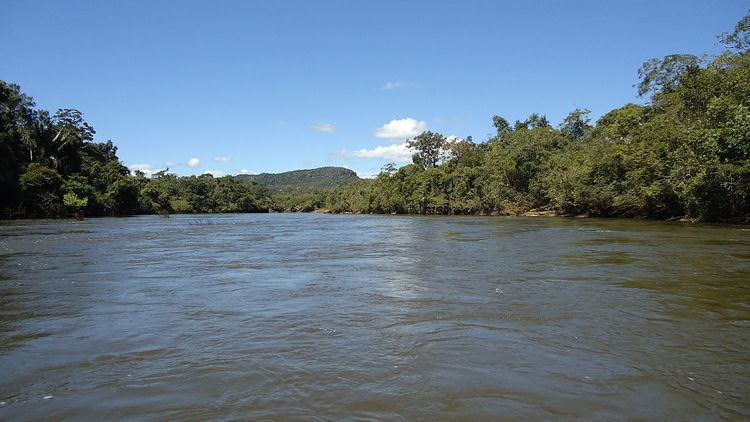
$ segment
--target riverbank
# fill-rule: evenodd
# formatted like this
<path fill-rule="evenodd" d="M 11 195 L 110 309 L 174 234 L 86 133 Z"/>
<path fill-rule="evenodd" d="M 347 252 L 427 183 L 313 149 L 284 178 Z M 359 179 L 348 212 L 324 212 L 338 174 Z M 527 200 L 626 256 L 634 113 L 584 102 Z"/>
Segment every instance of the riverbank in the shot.
<path fill-rule="evenodd" d="M 118 216 L 93 216 L 81 218 L 82 220 L 104 218 L 127 218 L 152 215 L 158 215 L 163 218 L 169 218 L 173 216 L 194 216 L 252 214 L 316 214 L 339 215 L 368 215 L 391 216 L 409 216 L 476 217 L 517 217 L 583 219 L 635 220 L 672 222 L 676 221 L 695 224 L 717 224 L 750 225 L 749 220 L 729 221 L 702 221 L 697 218 L 681 217 L 659 218 L 643 216 L 634 216 L 630 217 L 620 216 L 600 216 L 581 214 L 576 215 L 559 213 L 551 211 L 529 211 L 518 213 L 499 212 L 487 213 L 461 213 L 447 214 L 425 213 L 421 214 L 415 213 L 367 213 L 339 212 L 328 209 L 317 209 L 312 211 L 278 211 L 272 210 L 247 213 L 192 213 L 170 214 L 138 214 Z M 61 216 L 59 217 L 10 219 L 0 219 L 1 222 L 44 220 L 80 220 L 74 216 Z"/>
<path fill-rule="evenodd" d="M 320 214 L 364 215 L 412 215 L 435 216 L 466 216 L 489 217 L 544 217 L 577 218 L 585 219 L 592 218 L 614 219 L 631 220 L 668 221 L 675 221 L 691 223 L 733 224 L 739 224 L 743 225 L 750 224 L 750 219 L 743 219 L 732 221 L 702 221 L 698 218 L 693 218 L 686 216 L 677 216 L 665 218 L 661 218 L 645 216 L 603 216 L 584 214 L 569 214 L 561 213 L 549 210 L 533 210 L 516 213 L 506 212 L 496 212 L 486 213 L 482 212 L 470 213 L 455 213 L 451 214 L 429 213 L 420 214 L 400 213 L 365 213 L 339 212 L 328 209 L 318 209 L 310 212 Z M 296 213 L 292 211 L 285 211 L 285 213 Z"/>
<path fill-rule="evenodd" d="M 150 215 L 158 215 L 163 218 L 168 218 L 172 216 L 197 216 L 231 214 L 326 214 L 349 215 L 391 215 L 414 216 L 465 216 L 488 217 L 547 217 L 588 219 L 593 218 L 628 220 L 669 221 L 676 221 L 696 224 L 701 223 L 750 225 L 750 218 L 742 218 L 719 221 L 704 221 L 700 219 L 687 216 L 677 216 L 659 217 L 643 215 L 634 215 L 630 216 L 618 215 L 569 214 L 550 210 L 543 210 L 537 209 L 525 210 L 484 212 L 480 211 L 475 212 L 433 213 L 399 213 L 395 212 L 387 213 L 341 211 L 328 208 L 320 208 L 309 210 L 282 210 L 270 208 L 249 212 L 216 212 L 194 213 L 147 213 L 124 215 L 105 215 L 83 216 L 67 215 L 63 216 L 41 217 L 2 218 L 0 221 L 43 220 L 85 219 L 115 217 L 130 217 Z"/>

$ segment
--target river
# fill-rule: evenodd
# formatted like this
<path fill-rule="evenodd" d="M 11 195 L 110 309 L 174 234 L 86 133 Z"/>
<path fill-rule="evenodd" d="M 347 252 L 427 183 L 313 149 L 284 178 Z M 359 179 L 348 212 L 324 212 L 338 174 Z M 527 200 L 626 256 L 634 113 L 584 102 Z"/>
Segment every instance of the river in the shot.
<path fill-rule="evenodd" d="M 155 420 L 505 420 L 576 419 L 747 420 L 750 416 L 750 227 L 625 220 L 546 218 L 378 216 L 302 214 L 247 214 L 89 219 L 85 221 L 21 221 L 0 223 L 0 420 Z"/>

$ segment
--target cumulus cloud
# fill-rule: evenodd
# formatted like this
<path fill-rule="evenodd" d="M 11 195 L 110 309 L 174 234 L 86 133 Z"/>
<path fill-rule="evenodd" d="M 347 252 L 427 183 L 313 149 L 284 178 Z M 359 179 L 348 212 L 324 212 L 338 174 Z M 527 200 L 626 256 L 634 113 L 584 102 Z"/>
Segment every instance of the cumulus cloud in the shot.
<path fill-rule="evenodd" d="M 427 123 L 424 121 L 418 121 L 412 118 L 404 118 L 402 119 L 396 119 L 392 120 L 381 127 L 374 130 L 373 134 L 377 137 L 389 139 L 408 139 L 416 136 L 427 130 Z"/>
<path fill-rule="evenodd" d="M 210 174 L 214 177 L 222 177 L 226 175 L 227 174 L 223 171 L 219 170 L 213 170 L 209 169 L 202 173 L 205 174 Z"/>
<path fill-rule="evenodd" d="M 339 156 L 344 157 L 373 158 L 397 162 L 410 162 L 413 152 L 407 145 L 405 141 L 404 143 L 384 146 L 378 146 L 373 149 L 363 149 L 350 151 L 346 150 L 343 150 L 338 153 Z"/>
<path fill-rule="evenodd" d="M 134 164 L 131 164 L 127 166 L 131 172 L 140 171 L 144 173 L 148 177 L 150 177 L 159 170 L 154 168 L 151 164 L 143 163 L 138 163 Z"/>
<path fill-rule="evenodd" d="M 199 158 L 192 158 L 187 161 L 187 165 L 192 168 L 195 168 L 200 166 L 201 164 L 201 162 Z"/>
<path fill-rule="evenodd" d="M 333 133 L 336 131 L 336 127 L 332 124 L 328 123 L 318 123 L 311 125 L 311 129 L 312 128 L 317 131 L 323 133 Z"/>
<path fill-rule="evenodd" d="M 379 172 L 371 173 L 373 172 L 363 172 L 357 171 L 357 176 L 363 179 L 372 179 L 376 178 L 379 174 Z"/>
<path fill-rule="evenodd" d="M 229 162 L 232 158 L 229 156 L 217 156 L 212 158 L 214 159 L 212 160 L 219 162 Z"/>

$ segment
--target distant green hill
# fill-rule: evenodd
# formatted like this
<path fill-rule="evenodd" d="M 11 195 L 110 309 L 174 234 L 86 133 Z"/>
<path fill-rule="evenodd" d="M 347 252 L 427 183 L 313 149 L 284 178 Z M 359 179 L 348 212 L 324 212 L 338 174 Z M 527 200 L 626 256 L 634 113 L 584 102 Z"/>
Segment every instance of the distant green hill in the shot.
<path fill-rule="evenodd" d="M 258 184 L 275 190 L 298 189 L 319 189 L 334 188 L 361 180 L 354 171 L 341 167 L 321 167 L 321 168 L 297 170 L 280 173 L 263 173 L 255 175 L 236 175 L 235 180 L 254 182 Z"/>

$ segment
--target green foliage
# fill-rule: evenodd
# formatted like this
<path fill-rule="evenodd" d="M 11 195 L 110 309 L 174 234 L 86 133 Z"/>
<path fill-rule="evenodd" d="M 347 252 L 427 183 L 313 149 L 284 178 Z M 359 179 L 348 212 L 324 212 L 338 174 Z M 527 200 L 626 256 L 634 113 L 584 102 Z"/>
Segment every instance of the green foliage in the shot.
<path fill-rule="evenodd" d="M 255 175 L 238 175 L 234 177 L 240 181 L 253 182 L 273 190 L 304 189 L 327 189 L 334 188 L 360 180 L 354 171 L 341 167 L 323 167 L 315 169 L 297 170 L 280 173 L 263 173 Z"/>
<path fill-rule="evenodd" d="M 104 198 L 103 202 L 105 206 L 106 214 L 112 214 L 129 215 L 136 214 L 140 211 L 138 197 L 141 183 L 138 179 L 131 177 L 123 177 L 118 179 L 108 186 L 104 194 Z"/>
<path fill-rule="evenodd" d="M 418 152 L 412 165 L 384 170 L 375 180 L 339 189 L 329 194 L 327 206 L 335 211 L 356 212 L 475 214 L 515 213 L 536 209 L 570 215 L 670 217 L 688 217 L 705 221 L 750 221 L 750 56 L 747 52 L 748 16 L 724 39 L 735 52 L 727 51 L 709 61 L 690 55 L 673 55 L 648 61 L 640 70 L 639 94 L 651 94 L 651 105 L 628 104 L 603 115 L 593 127 L 588 117 L 588 110 L 574 110 L 556 130 L 538 113 L 511 126 L 506 119 L 495 115 L 491 121 L 498 133 L 486 143 L 448 145 L 447 153 L 437 156 L 439 142 L 411 143 Z M 444 139 L 438 134 L 428 133 L 421 140 L 428 141 Z M 445 160 L 441 166 L 435 156 Z"/>
<path fill-rule="evenodd" d="M 84 197 L 83 198 L 76 195 L 75 193 L 70 192 L 63 195 L 63 203 L 64 207 L 75 215 L 77 219 L 82 219 L 83 217 L 84 210 L 88 204 L 88 198 Z"/>
<path fill-rule="evenodd" d="M 281 212 L 285 211 L 296 212 L 309 212 L 317 209 L 324 208 L 328 190 L 318 189 L 289 189 L 281 191 L 276 191 L 272 193 L 272 204 L 271 208 L 275 211 Z"/>
<path fill-rule="evenodd" d="M 511 128 L 506 120 L 498 116 L 493 116 L 493 124 L 497 130 L 497 139 L 504 139 L 505 135 L 511 132 L 526 129 L 534 129 L 549 128 L 551 126 L 546 116 L 536 113 L 532 113 L 528 118 L 522 121 L 516 120 L 512 128 Z"/>
<path fill-rule="evenodd" d="M 536 113 L 532 113 L 527 119 L 527 120 L 523 122 L 523 127 L 530 129 L 534 129 L 547 128 L 551 127 L 551 126 L 546 116 Z"/>
<path fill-rule="evenodd" d="M 504 118 L 495 114 L 492 119 L 493 125 L 496 129 L 498 139 L 502 139 L 504 135 L 512 130 L 512 129 L 508 121 Z"/>
<path fill-rule="evenodd" d="M 18 85 L 10 84 L 0 80 L 0 209 L 8 210 L 8 215 L 12 215 L 20 203 L 20 191 L 19 178 L 29 160 L 29 148 L 34 142 L 32 134 L 35 111 L 33 110 L 34 104 L 31 98 L 22 93 Z"/>
<path fill-rule="evenodd" d="M 209 174 L 198 176 L 181 177 L 165 172 L 158 172 L 150 179 L 131 177 L 132 187 L 135 191 L 136 200 L 128 199 L 128 203 L 140 205 L 140 212 L 164 214 L 179 213 L 226 213 L 249 212 L 266 212 L 274 206 L 268 190 L 253 183 L 240 181 L 230 176 L 215 178 Z M 131 190 L 126 190 L 126 194 L 130 195 Z"/>
<path fill-rule="evenodd" d="M 724 33 L 719 36 L 721 42 L 731 48 L 742 51 L 746 51 L 750 50 L 750 13 L 738 22 L 733 32 L 729 33 Z"/>
<path fill-rule="evenodd" d="M 66 193 L 63 197 L 63 204 L 68 207 L 75 209 L 85 208 L 88 203 L 88 198 L 83 198 L 79 197 L 74 193 Z"/>
<path fill-rule="evenodd" d="M 568 115 L 560 126 L 560 130 L 563 135 L 576 140 L 584 138 L 592 128 L 590 124 L 590 120 L 587 117 L 590 111 L 586 109 L 576 109 Z"/>
<path fill-rule="evenodd" d="M 678 54 L 674 54 L 661 59 L 651 59 L 644 63 L 638 72 L 641 80 L 638 86 L 638 95 L 643 96 L 650 92 L 655 93 L 675 90 L 679 85 L 681 76 L 690 71 L 698 69 L 702 60 L 698 57 L 694 55 Z"/>
<path fill-rule="evenodd" d="M 73 212 L 78 218 L 85 213 L 89 215 L 128 215 L 140 213 L 255 212 L 267 211 L 272 205 L 268 191 L 252 183 L 244 183 L 231 177 L 215 178 L 209 175 L 180 178 L 162 171 L 150 179 L 138 174 L 133 176 L 117 157 L 117 149 L 111 141 L 94 143 L 95 129 L 85 121 L 81 112 L 70 109 L 61 109 L 52 116 L 44 110 L 35 110 L 31 98 L 21 93 L 19 86 L 0 81 L 0 192 L 0 203 L 6 216 L 56 217 Z"/>
<path fill-rule="evenodd" d="M 630 141 L 637 132 L 640 126 L 644 124 L 649 118 L 651 109 L 649 107 L 635 104 L 628 104 L 620 108 L 613 110 L 607 113 L 599 119 L 596 125 L 592 130 L 594 132 L 592 136 L 598 139 L 603 139 L 615 143 L 625 143 Z"/>
<path fill-rule="evenodd" d="M 426 131 L 411 140 L 407 141 L 407 146 L 415 151 L 412 159 L 414 163 L 425 169 L 435 167 L 442 160 L 446 139 L 442 134 Z"/>
<path fill-rule="evenodd" d="M 61 204 L 60 192 L 63 179 L 57 171 L 37 163 L 31 163 L 26 169 L 20 177 L 20 183 L 22 195 L 22 203 L 32 216 L 53 216 L 60 212 Z"/>
<path fill-rule="evenodd" d="M 689 183 L 686 187 L 687 206 L 691 215 L 700 216 L 706 220 L 712 221 L 741 220 L 750 221 L 750 165 L 747 161 L 740 165 L 734 164 L 714 164 L 703 168 L 700 172 L 690 179 Z"/>
<path fill-rule="evenodd" d="M 535 113 L 512 126 L 501 116 L 491 118 L 497 134 L 486 142 L 475 144 L 471 138 L 450 141 L 440 134 L 426 131 L 407 143 L 414 150 L 413 163 L 399 168 L 388 164 L 375 179 L 361 180 L 350 169 L 324 168 L 283 173 L 214 178 L 209 175 L 181 177 L 163 171 L 148 179 L 142 174 L 131 175 L 118 159 L 112 142 L 93 143 L 95 131 L 77 110 L 63 109 L 51 116 L 46 111 L 34 109 L 34 102 L 15 85 L 0 81 L 0 204 L 9 216 L 58 216 L 64 209 L 94 215 L 120 215 L 140 213 L 171 213 L 309 211 L 325 208 L 335 212 L 370 213 L 473 214 L 514 214 L 535 209 L 568 215 L 581 215 L 671 218 L 685 216 L 699 220 L 750 222 L 750 55 L 749 51 L 750 17 L 745 16 L 731 33 L 720 36 L 729 49 L 711 60 L 689 55 L 674 55 L 647 61 L 640 70 L 639 94 L 650 94 L 648 105 L 628 104 L 605 114 L 592 126 L 588 110 L 578 109 L 569 114 L 558 128 L 552 128 L 545 116 Z"/>

